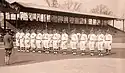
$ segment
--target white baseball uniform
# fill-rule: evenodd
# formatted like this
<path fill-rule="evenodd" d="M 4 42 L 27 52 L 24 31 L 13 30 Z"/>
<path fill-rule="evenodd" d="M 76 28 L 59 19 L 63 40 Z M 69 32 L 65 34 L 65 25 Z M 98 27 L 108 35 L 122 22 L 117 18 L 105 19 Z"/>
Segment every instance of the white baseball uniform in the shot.
<path fill-rule="evenodd" d="M 43 40 L 42 38 L 43 42 L 43 47 L 45 48 L 49 48 L 49 34 L 48 33 L 44 33 L 43 36 Z"/>
<path fill-rule="evenodd" d="M 26 33 L 24 37 L 25 37 L 25 48 L 30 48 L 30 33 Z"/>
<path fill-rule="evenodd" d="M 54 34 L 53 35 L 53 39 L 52 37 L 53 41 L 53 47 L 54 49 L 58 49 L 60 40 L 60 34 L 56 33 Z"/>
<path fill-rule="evenodd" d="M 30 44 L 31 48 L 36 48 L 36 42 L 35 44 L 36 40 L 36 33 L 32 32 L 34 33 L 31 33 L 30 38 Z"/>
<path fill-rule="evenodd" d="M 16 46 L 20 46 L 20 41 L 19 43 L 20 39 L 20 32 L 17 32 L 16 35 Z"/>
<path fill-rule="evenodd" d="M 110 34 L 106 34 L 105 37 L 105 46 L 104 44 L 105 48 L 106 49 L 111 50 L 112 46 L 111 48 L 112 40 L 112 35 Z"/>
<path fill-rule="evenodd" d="M 87 39 L 87 35 L 85 34 L 81 34 L 80 39 L 80 50 L 85 50 L 86 48 Z"/>
<path fill-rule="evenodd" d="M 52 41 L 53 34 L 49 34 L 49 47 L 53 47 L 53 42 L 52 44 L 53 40 Z"/>
<path fill-rule="evenodd" d="M 77 34 L 72 34 L 71 37 L 70 45 L 72 49 L 77 49 L 78 38 Z"/>
<path fill-rule="evenodd" d="M 97 46 L 98 50 L 102 50 L 100 51 L 104 50 L 104 35 L 102 34 L 98 34 L 97 37 L 97 43 L 98 45 Z"/>
<path fill-rule="evenodd" d="M 20 48 L 26 47 L 25 46 L 24 42 L 24 38 L 25 34 L 22 32 L 21 31 L 20 35 L 19 39 L 20 37 Z"/>
<path fill-rule="evenodd" d="M 63 49 L 67 49 L 68 47 L 67 42 L 68 44 L 68 34 L 67 33 L 63 33 L 61 36 L 61 48 Z"/>
<path fill-rule="evenodd" d="M 41 46 L 42 40 L 42 34 L 40 33 L 39 32 L 36 36 L 36 47 L 38 48 L 42 48 L 42 44 Z"/>
<path fill-rule="evenodd" d="M 89 41 L 89 49 L 91 50 L 95 50 L 95 46 L 96 36 L 95 34 L 90 34 L 88 35 Z"/>

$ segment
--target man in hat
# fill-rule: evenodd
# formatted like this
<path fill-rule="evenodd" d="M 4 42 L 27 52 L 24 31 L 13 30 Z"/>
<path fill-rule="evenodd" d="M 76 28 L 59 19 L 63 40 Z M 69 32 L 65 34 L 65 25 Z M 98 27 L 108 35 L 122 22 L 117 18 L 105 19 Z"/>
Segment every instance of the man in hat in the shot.
<path fill-rule="evenodd" d="M 42 34 L 40 30 L 37 30 L 36 39 L 36 43 L 37 51 L 41 53 L 42 45 Z"/>
<path fill-rule="evenodd" d="M 13 40 L 12 36 L 11 36 L 9 31 L 7 31 L 6 34 L 3 39 L 5 48 L 5 63 L 8 65 L 9 64 L 10 56 L 12 52 L 13 46 Z"/>
<path fill-rule="evenodd" d="M 103 53 L 102 53 L 104 49 L 104 45 L 103 47 L 104 43 L 104 33 L 103 35 L 100 29 L 97 35 L 97 48 L 99 52 L 99 56 L 103 56 Z"/>
<path fill-rule="evenodd" d="M 34 52 L 35 52 L 36 48 L 36 34 L 34 30 L 31 30 L 30 41 L 31 51 Z"/>
<path fill-rule="evenodd" d="M 70 37 L 71 40 L 70 43 L 72 50 L 73 55 L 76 55 L 77 53 L 77 49 L 78 37 L 76 33 L 76 32 L 75 28 L 73 31 L 72 29 L 72 33 Z"/>
<path fill-rule="evenodd" d="M 94 54 L 95 48 L 96 36 L 94 33 L 93 28 L 92 28 L 89 35 L 88 34 L 88 39 L 89 45 L 90 55 L 93 56 Z"/>
<path fill-rule="evenodd" d="M 87 37 L 87 33 L 86 35 L 84 30 L 82 30 L 82 32 L 80 36 L 80 46 L 81 54 L 84 55 L 85 53 L 87 41 L 88 40 Z"/>
<path fill-rule="evenodd" d="M 20 50 L 23 51 L 25 50 L 25 43 L 24 42 L 25 38 L 24 37 L 25 35 L 22 29 L 21 31 L 19 39 L 20 37 Z"/>
<path fill-rule="evenodd" d="M 20 32 L 18 30 L 16 33 L 16 46 L 18 50 L 19 52 L 20 50 L 20 37 L 19 39 L 20 35 Z"/>
<path fill-rule="evenodd" d="M 53 42 L 53 46 L 54 54 L 57 54 L 59 49 L 59 46 L 60 36 L 59 32 L 58 34 L 56 29 L 54 29 L 53 32 L 53 39 L 52 37 Z"/>
<path fill-rule="evenodd" d="M 49 35 L 47 30 L 46 28 L 43 32 L 43 40 L 42 38 L 43 42 L 43 48 L 46 54 L 47 53 L 48 55 L 49 51 Z"/>
<path fill-rule="evenodd" d="M 107 56 L 108 54 L 112 54 L 111 53 L 112 46 L 111 48 L 112 42 L 112 35 L 110 33 L 109 29 L 108 29 L 105 35 L 105 42 L 104 46 L 105 46 Z"/>
<path fill-rule="evenodd" d="M 25 37 L 24 35 L 25 39 L 25 43 L 24 41 L 25 45 L 25 51 L 28 52 L 30 51 L 30 34 L 29 30 L 26 30 Z"/>
<path fill-rule="evenodd" d="M 65 28 L 62 32 L 61 37 L 61 48 L 63 52 L 63 54 L 66 54 L 68 46 L 68 33 L 67 35 Z"/>

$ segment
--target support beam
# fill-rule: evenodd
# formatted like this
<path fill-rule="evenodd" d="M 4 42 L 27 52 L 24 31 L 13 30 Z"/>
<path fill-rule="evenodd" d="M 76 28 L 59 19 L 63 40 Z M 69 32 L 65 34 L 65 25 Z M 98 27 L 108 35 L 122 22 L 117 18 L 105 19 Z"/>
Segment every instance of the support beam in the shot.
<path fill-rule="evenodd" d="M 123 20 L 123 32 L 124 30 L 124 18 Z"/>
<path fill-rule="evenodd" d="M 86 29 L 88 29 L 88 26 L 87 28 L 88 24 L 88 18 L 86 18 Z"/>
<path fill-rule="evenodd" d="M 45 14 L 46 20 L 45 18 L 46 22 L 45 20 L 46 24 L 46 30 L 48 26 L 47 23 L 47 14 Z"/>
<path fill-rule="evenodd" d="M 11 21 L 11 13 L 9 13 L 9 18 Z"/>
<path fill-rule="evenodd" d="M 71 28 L 70 23 L 70 17 L 68 17 L 68 31 L 70 35 L 70 28 L 71 30 L 70 26 Z"/>
<path fill-rule="evenodd" d="M 94 25 L 93 22 L 93 17 L 92 20 L 92 25 Z"/>
<path fill-rule="evenodd" d="M 113 28 L 114 26 L 114 18 L 113 20 Z"/>
<path fill-rule="evenodd" d="M 3 15 L 4 13 L 4 31 L 6 31 L 6 13 L 4 11 Z"/>
<path fill-rule="evenodd" d="M 17 13 L 16 16 L 16 29 L 18 27 L 17 18 Z"/>

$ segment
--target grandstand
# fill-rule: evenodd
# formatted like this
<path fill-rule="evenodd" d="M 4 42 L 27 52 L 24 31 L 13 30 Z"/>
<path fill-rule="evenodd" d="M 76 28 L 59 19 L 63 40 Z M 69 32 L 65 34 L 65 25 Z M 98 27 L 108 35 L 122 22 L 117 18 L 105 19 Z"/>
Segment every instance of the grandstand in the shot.
<path fill-rule="evenodd" d="M 113 36 L 113 42 L 116 43 L 124 43 L 125 41 L 123 41 L 125 36 L 124 27 L 124 19 L 120 19 L 120 20 L 123 20 L 123 30 L 117 29 L 119 28 L 114 27 L 115 21 L 118 20 L 120 18 L 112 17 L 114 16 L 102 15 L 96 14 L 84 13 L 73 11 L 63 10 L 56 8 L 41 6 L 33 4 L 23 3 L 19 2 L 15 2 L 11 4 L 12 7 L 16 9 L 20 13 L 11 13 L 7 12 L 6 15 L 6 22 L 7 27 L 11 28 L 12 30 L 16 32 L 16 30 L 21 29 L 39 29 L 43 30 L 44 29 L 55 28 L 59 30 L 64 29 L 68 29 L 69 34 L 71 30 L 75 28 L 79 31 L 79 29 L 86 29 L 86 30 L 88 33 L 91 28 L 95 28 L 96 30 L 101 28 L 102 30 L 111 29 Z"/>

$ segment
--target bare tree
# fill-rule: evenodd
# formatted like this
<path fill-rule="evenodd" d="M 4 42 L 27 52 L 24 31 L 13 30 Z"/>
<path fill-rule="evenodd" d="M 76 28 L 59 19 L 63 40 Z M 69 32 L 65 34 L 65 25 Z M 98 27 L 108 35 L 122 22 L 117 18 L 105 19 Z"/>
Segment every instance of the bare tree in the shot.
<path fill-rule="evenodd" d="M 59 4 L 57 0 L 50 0 L 52 1 L 48 0 L 45 0 L 45 1 L 49 7 L 55 7 L 55 8 L 59 7 Z"/>
<path fill-rule="evenodd" d="M 62 4 L 59 3 L 58 0 L 50 0 L 52 1 L 48 0 L 45 0 L 45 1 L 49 7 L 61 8 L 71 10 L 78 11 L 80 9 L 81 3 L 71 0 L 67 0 Z"/>
<path fill-rule="evenodd" d="M 109 15 L 113 15 L 113 12 L 105 5 L 104 5 L 100 4 L 102 5 L 97 5 L 97 7 L 92 9 L 91 10 L 92 13 L 100 14 Z"/>
<path fill-rule="evenodd" d="M 71 0 L 68 0 L 64 2 L 63 7 L 66 9 L 75 11 L 79 11 L 81 4 L 81 3 Z"/>

